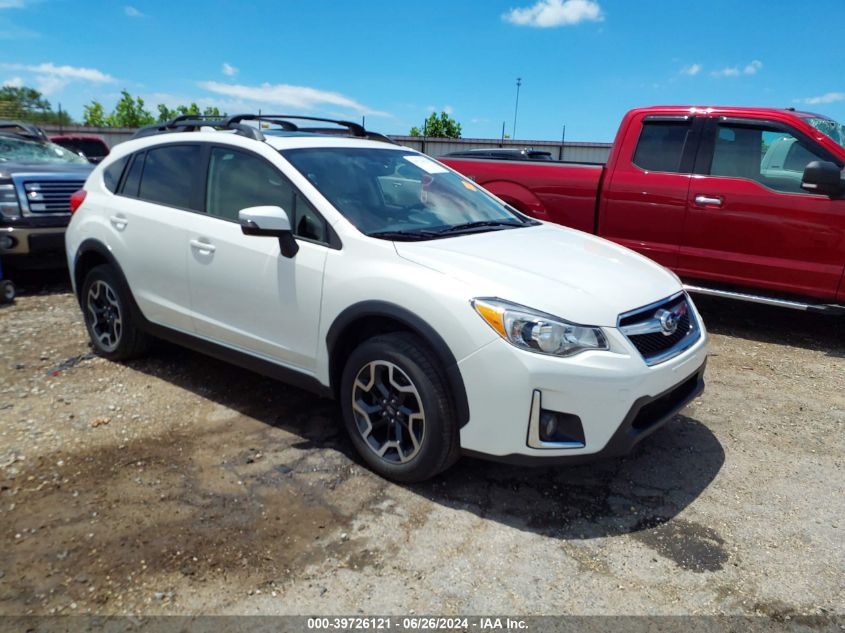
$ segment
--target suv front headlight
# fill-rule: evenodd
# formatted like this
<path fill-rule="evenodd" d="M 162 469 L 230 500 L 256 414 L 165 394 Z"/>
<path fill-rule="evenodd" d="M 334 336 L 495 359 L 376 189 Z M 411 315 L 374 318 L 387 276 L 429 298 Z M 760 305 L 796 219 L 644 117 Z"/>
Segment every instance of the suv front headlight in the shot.
<path fill-rule="evenodd" d="M 20 217 L 20 207 L 14 184 L 10 181 L 0 180 L 0 216 L 11 219 Z"/>
<path fill-rule="evenodd" d="M 478 314 L 504 339 L 519 348 L 543 354 L 558 356 L 571 356 L 587 350 L 609 350 L 608 341 L 599 327 L 575 324 L 554 316 L 496 298 L 475 298 L 471 303 Z"/>

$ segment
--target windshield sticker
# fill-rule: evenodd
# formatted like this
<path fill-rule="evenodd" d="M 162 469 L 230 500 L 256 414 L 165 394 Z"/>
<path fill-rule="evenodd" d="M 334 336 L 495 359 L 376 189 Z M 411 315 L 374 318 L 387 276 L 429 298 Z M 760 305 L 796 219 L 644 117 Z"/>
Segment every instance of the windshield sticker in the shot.
<path fill-rule="evenodd" d="M 403 156 L 407 161 L 411 163 L 430 174 L 448 173 L 447 169 L 439 165 L 433 161 L 423 156 L 413 155 Z"/>

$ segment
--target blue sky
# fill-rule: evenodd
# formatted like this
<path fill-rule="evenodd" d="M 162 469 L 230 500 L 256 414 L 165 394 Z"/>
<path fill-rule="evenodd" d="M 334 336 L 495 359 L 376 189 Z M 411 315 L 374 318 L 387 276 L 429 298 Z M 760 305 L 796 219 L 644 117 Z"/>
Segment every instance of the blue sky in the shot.
<path fill-rule="evenodd" d="M 845 11 L 842 0 L 815 0 L 811 11 L 798 4 L 767 0 L 712 0 L 696 3 L 643 0 L 432 0 L 422 3 L 375 0 L 277 0 L 262 2 L 169 0 L 0 0 L 0 83 L 35 87 L 79 119 L 84 104 L 96 98 L 110 111 L 123 88 L 144 98 L 152 112 L 157 103 L 215 105 L 230 113 L 257 110 L 366 119 L 367 127 L 389 133 L 406 133 L 432 110 L 445 110 L 463 125 L 463 137 L 499 137 L 504 121 L 508 135 L 513 133 L 517 76 L 521 78 L 516 138 L 558 140 L 565 124 L 567 140 L 611 141 L 622 114 L 630 107 L 661 104 L 797 106 L 845 120 L 845 80 L 838 65 Z"/>

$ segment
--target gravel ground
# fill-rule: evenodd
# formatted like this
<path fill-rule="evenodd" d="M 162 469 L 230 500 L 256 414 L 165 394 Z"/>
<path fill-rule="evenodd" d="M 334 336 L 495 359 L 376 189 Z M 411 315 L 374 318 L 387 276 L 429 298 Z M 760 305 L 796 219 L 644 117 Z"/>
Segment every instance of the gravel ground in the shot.
<path fill-rule="evenodd" d="M 435 481 L 407 487 L 388 483 L 361 467 L 339 426 L 332 402 L 163 343 L 146 359 L 119 365 L 91 356 L 78 307 L 62 282 L 41 289 L 30 282 L 29 292 L 0 314 L 0 614 L 289 614 L 565 614 L 761 614 L 774 618 L 845 613 L 843 426 L 845 419 L 845 341 L 841 320 L 702 298 L 698 302 L 713 337 L 705 394 L 626 459 L 585 466 L 551 469 L 525 469 L 466 459 Z"/>

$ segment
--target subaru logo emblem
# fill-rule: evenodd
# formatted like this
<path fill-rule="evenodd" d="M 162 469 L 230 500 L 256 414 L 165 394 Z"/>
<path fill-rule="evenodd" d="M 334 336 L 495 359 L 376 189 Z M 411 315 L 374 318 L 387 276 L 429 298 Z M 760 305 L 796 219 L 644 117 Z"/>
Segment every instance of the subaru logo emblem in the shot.
<path fill-rule="evenodd" d="M 654 316 L 661 326 L 662 334 L 666 336 L 670 336 L 676 332 L 679 322 L 686 313 L 687 309 L 684 302 L 671 310 L 663 309 L 658 310 Z"/>

